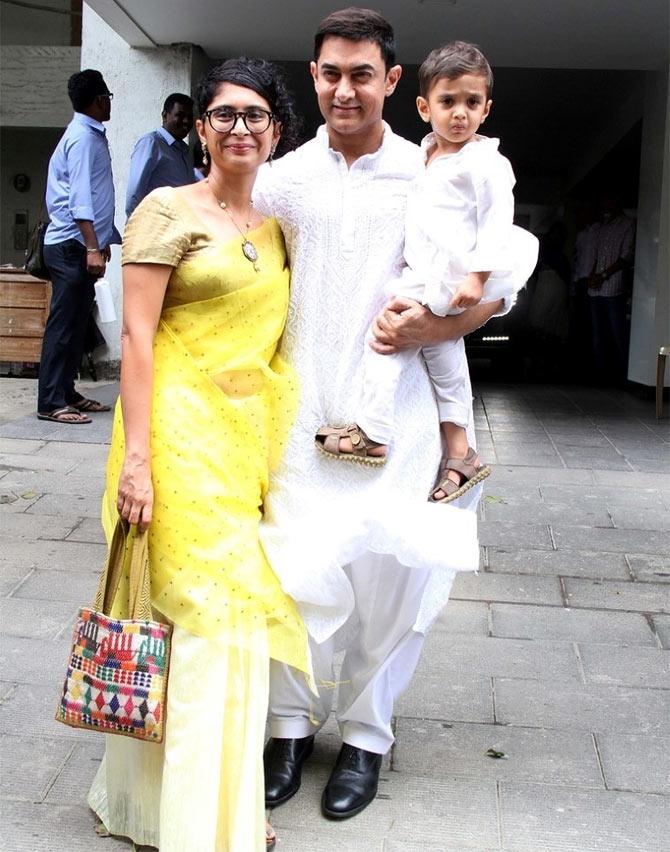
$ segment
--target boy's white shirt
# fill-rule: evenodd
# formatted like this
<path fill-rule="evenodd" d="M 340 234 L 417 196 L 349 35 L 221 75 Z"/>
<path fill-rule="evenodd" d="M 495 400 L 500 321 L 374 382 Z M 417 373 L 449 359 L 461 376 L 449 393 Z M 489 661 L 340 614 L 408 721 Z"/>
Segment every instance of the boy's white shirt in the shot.
<path fill-rule="evenodd" d="M 457 153 L 440 155 L 427 164 L 410 189 L 407 203 L 404 258 L 407 266 L 402 273 L 400 282 L 392 282 L 391 289 L 419 300 L 437 314 L 460 313 L 448 307 L 458 286 L 470 272 L 487 271 L 492 273 L 484 288 L 482 303 L 505 300 L 499 315 L 508 311 L 534 268 L 537 258 L 537 239 L 527 232 L 513 225 L 514 209 L 513 189 L 515 180 L 511 164 L 498 150 L 500 140 L 477 135 Z M 423 140 L 421 146 L 425 163 L 436 143 L 434 134 L 430 133 Z"/>

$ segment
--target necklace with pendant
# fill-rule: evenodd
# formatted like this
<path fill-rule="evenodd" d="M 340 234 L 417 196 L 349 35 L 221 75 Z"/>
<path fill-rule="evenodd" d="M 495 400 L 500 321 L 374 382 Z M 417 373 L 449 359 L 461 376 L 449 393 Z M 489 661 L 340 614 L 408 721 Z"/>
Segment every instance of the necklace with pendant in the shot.
<path fill-rule="evenodd" d="M 251 214 L 253 203 L 250 198 L 245 225 L 245 230 L 243 231 L 238 224 L 227 206 L 224 200 L 219 201 L 215 194 L 214 196 L 219 206 L 229 217 L 235 227 L 242 237 L 242 252 L 244 256 L 252 265 L 255 272 L 260 272 L 260 268 L 258 264 L 259 255 L 256 247 L 248 238 L 248 233 L 251 226 Z"/>

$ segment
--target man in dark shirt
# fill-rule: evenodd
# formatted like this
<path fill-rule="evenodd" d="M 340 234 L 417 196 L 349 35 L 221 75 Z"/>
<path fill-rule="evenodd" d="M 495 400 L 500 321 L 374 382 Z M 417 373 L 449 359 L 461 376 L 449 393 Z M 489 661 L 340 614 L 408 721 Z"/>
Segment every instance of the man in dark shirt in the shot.
<path fill-rule="evenodd" d="M 128 218 L 142 199 L 154 189 L 165 186 L 180 186 L 195 182 L 195 177 L 186 139 L 193 126 L 193 101 L 188 95 L 175 93 L 168 96 L 163 107 L 161 127 L 141 137 L 137 142 L 132 154 L 126 198 L 126 213 Z"/>

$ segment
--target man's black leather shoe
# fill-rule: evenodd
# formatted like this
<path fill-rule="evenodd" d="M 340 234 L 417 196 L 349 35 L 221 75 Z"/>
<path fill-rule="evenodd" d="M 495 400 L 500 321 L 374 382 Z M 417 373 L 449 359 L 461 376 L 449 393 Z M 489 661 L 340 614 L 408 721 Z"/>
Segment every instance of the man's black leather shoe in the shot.
<path fill-rule="evenodd" d="M 336 764 L 322 795 L 322 810 L 325 816 L 331 819 L 344 819 L 355 816 L 371 803 L 377 794 L 379 776 L 382 760 L 382 755 L 370 752 L 345 743 L 341 749 Z"/>
<path fill-rule="evenodd" d="M 269 738 L 264 750 L 265 794 L 265 801 L 266 807 L 276 807 L 288 801 L 300 789 L 302 766 L 313 751 L 314 741 L 314 735 L 297 739 L 281 738 Z"/>

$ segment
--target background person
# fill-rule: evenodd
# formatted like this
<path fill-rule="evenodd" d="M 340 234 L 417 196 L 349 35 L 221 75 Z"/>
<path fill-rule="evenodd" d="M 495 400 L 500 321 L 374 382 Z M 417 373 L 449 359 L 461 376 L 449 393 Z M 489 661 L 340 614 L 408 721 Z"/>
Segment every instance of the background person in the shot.
<path fill-rule="evenodd" d="M 154 189 L 166 186 L 174 187 L 186 185 L 194 181 L 193 166 L 190 159 L 189 148 L 185 140 L 193 126 L 193 100 L 187 95 L 176 92 L 167 97 L 163 106 L 161 127 L 142 136 L 137 142 L 132 153 L 126 197 L 126 216 L 130 216 L 140 201 Z"/>
<path fill-rule="evenodd" d="M 49 162 L 46 201 L 50 221 L 44 239 L 44 258 L 52 284 L 52 297 L 43 339 L 38 386 L 37 418 L 44 420 L 73 424 L 91 423 L 86 413 L 108 411 L 110 407 L 84 397 L 75 390 L 75 381 L 83 353 L 85 333 L 94 298 L 94 283 L 104 272 L 111 254 L 109 245 L 120 242 L 120 236 L 114 225 L 115 200 L 111 161 L 104 123 L 110 120 L 112 96 L 99 70 L 86 69 L 71 76 L 68 82 L 68 92 L 75 114 L 60 140 Z"/>
<path fill-rule="evenodd" d="M 270 657 L 308 670 L 306 631 L 293 602 L 282 592 L 259 543 L 258 528 L 271 466 L 276 465 L 294 414 L 297 391 L 294 374 L 275 353 L 286 317 L 289 277 L 283 239 L 276 220 L 266 219 L 251 206 L 251 192 L 259 165 L 268 160 L 282 132 L 290 143 L 294 115 L 292 103 L 277 69 L 264 61 L 237 59 L 213 68 L 198 86 L 198 133 L 211 165 L 208 180 L 178 188 L 158 188 L 143 201 L 127 224 L 123 249 L 123 312 L 121 398 L 116 410 L 102 520 L 109 536 L 118 515 L 148 528 L 153 607 L 174 625 L 167 700 L 165 741 L 160 745 L 111 736 L 88 800 L 109 831 L 168 852 L 258 852 L 266 847 L 262 757 Z"/>
<path fill-rule="evenodd" d="M 595 235 L 596 244 L 594 265 L 588 280 L 588 294 L 590 303 L 593 352 L 597 376 L 602 380 L 618 383 L 625 380 L 628 354 L 628 334 L 626 320 L 626 310 L 628 295 L 628 275 L 633 263 L 635 235 L 635 222 L 623 212 L 620 198 L 616 192 L 608 191 L 601 195 L 601 217 Z"/>

